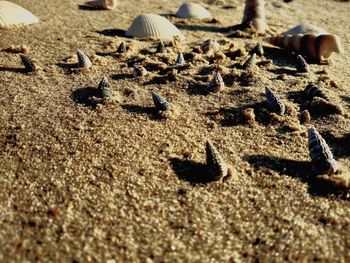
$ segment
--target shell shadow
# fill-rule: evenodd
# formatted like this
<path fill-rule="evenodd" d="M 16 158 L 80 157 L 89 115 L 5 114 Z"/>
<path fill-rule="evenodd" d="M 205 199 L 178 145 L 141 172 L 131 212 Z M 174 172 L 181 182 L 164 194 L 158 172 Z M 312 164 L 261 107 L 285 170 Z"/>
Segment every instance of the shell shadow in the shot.
<path fill-rule="evenodd" d="M 345 158 L 350 156 L 350 147 L 349 149 L 350 141 L 350 133 L 345 134 L 341 137 L 335 137 L 334 135 L 327 131 L 327 132 L 322 133 L 323 138 L 326 140 L 327 144 L 331 147 L 333 155 L 337 158 Z"/>
<path fill-rule="evenodd" d="M 308 190 L 309 194 L 313 196 L 336 197 L 343 199 L 349 199 L 349 191 L 345 188 L 335 186 L 323 180 L 318 180 L 317 177 L 311 176 L 311 163 L 307 161 L 299 161 L 276 157 L 272 156 L 262 155 L 252 155 L 245 158 L 251 165 L 257 168 L 265 168 L 273 170 L 277 172 L 282 175 L 286 175 L 293 178 L 297 178 L 303 182 L 308 183 Z"/>
<path fill-rule="evenodd" d="M 97 104 L 97 102 L 92 98 L 97 97 L 95 98 L 99 97 L 99 95 L 98 90 L 94 87 L 83 87 L 85 88 L 80 88 L 72 92 L 71 97 L 75 102 L 79 103 L 91 108 L 95 108 Z"/>
<path fill-rule="evenodd" d="M 82 4 L 79 4 L 78 7 L 80 10 L 89 11 L 100 11 L 102 10 L 103 12 L 103 9 L 100 9 L 95 7 Z"/>
<path fill-rule="evenodd" d="M 11 72 L 20 73 L 24 74 L 28 72 L 23 68 L 19 68 L 5 67 L 0 67 L 0 72 Z"/>
<path fill-rule="evenodd" d="M 273 62 L 273 64 L 278 66 L 295 68 L 295 56 L 284 50 L 276 47 L 273 47 L 263 46 L 264 51 L 264 55 L 267 59 L 271 59 Z M 285 74 L 288 74 L 288 70 L 287 73 Z"/>
<path fill-rule="evenodd" d="M 126 32 L 126 31 L 122 29 L 110 28 L 109 29 L 105 29 L 100 31 L 96 31 L 96 33 L 106 36 L 114 37 L 118 36 L 119 37 L 123 37 L 127 38 L 125 34 Z"/>
<path fill-rule="evenodd" d="M 200 31 L 222 33 L 229 32 L 228 27 L 207 26 L 193 25 L 183 24 L 181 23 L 176 23 L 174 24 L 178 29 L 182 30 L 193 31 Z"/>
<path fill-rule="evenodd" d="M 177 158 L 171 158 L 170 160 L 171 166 L 174 171 L 178 177 L 180 179 L 188 182 L 192 184 L 193 185 L 201 184 L 205 184 L 209 183 L 213 181 L 213 179 L 208 176 L 208 173 L 207 166 L 204 164 L 190 160 L 183 159 Z"/>
<path fill-rule="evenodd" d="M 138 105 L 130 104 L 125 104 L 120 106 L 124 109 L 128 111 L 129 113 L 133 113 L 141 115 L 146 115 L 152 119 L 155 120 L 161 120 L 161 118 L 157 113 L 156 109 L 153 107 L 146 107 Z"/>
<path fill-rule="evenodd" d="M 349 107 L 350 105 L 350 97 L 341 95 L 340 98 L 347 104 L 348 104 Z"/>
<path fill-rule="evenodd" d="M 190 95 L 205 96 L 209 94 L 209 93 L 207 89 L 207 85 L 196 83 L 189 83 L 186 91 L 188 95 Z"/>
<path fill-rule="evenodd" d="M 115 74 L 110 77 L 114 80 L 129 79 L 133 78 L 133 75 L 132 74 L 124 73 L 118 73 L 120 74 Z"/>

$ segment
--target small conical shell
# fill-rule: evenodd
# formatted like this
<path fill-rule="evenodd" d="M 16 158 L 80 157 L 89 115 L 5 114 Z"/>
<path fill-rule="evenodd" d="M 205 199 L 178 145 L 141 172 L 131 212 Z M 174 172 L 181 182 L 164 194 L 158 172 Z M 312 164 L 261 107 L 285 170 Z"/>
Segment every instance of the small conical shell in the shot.
<path fill-rule="evenodd" d="M 155 14 L 142 14 L 135 19 L 130 27 L 126 33 L 126 36 L 130 36 L 140 38 L 144 38 L 148 39 L 149 38 L 165 40 L 172 40 L 176 36 L 181 37 L 179 38 L 184 38 L 182 34 L 170 21 L 163 17 L 159 15 Z"/>
<path fill-rule="evenodd" d="M 85 5 L 91 6 L 96 8 L 101 9 L 111 10 L 115 8 L 117 6 L 118 0 L 93 0 L 85 3 Z"/>
<path fill-rule="evenodd" d="M 326 101 L 330 101 L 330 99 L 327 94 L 323 91 L 316 85 L 313 83 L 309 83 L 305 88 L 303 92 L 304 92 L 304 95 L 307 100 L 311 101 L 314 99 L 312 98 L 319 97 L 325 99 Z"/>
<path fill-rule="evenodd" d="M 5 1 L 0 1 L 0 28 L 7 28 L 36 23 L 40 20 L 37 17 L 27 10 L 16 4 L 11 2 Z"/>
<path fill-rule="evenodd" d="M 167 102 L 165 98 L 161 96 L 154 92 L 152 92 L 152 96 L 155 107 L 157 111 L 165 111 L 169 109 L 170 108 L 170 104 Z"/>
<path fill-rule="evenodd" d="M 125 42 L 121 42 L 121 43 L 118 48 L 117 51 L 117 53 L 124 53 L 128 50 L 127 49 Z"/>
<path fill-rule="evenodd" d="M 77 51 L 78 63 L 78 67 L 81 68 L 89 69 L 92 65 L 92 63 L 90 59 L 85 55 L 83 51 L 79 50 Z"/>
<path fill-rule="evenodd" d="M 163 41 L 160 41 L 158 44 L 157 48 L 156 53 L 164 53 L 165 51 L 165 46 Z"/>
<path fill-rule="evenodd" d="M 31 58 L 25 55 L 21 54 L 20 55 L 20 56 L 22 63 L 25 67 L 26 72 L 35 72 L 37 71 L 37 67 L 34 62 Z"/>
<path fill-rule="evenodd" d="M 96 88 L 100 91 L 102 99 L 107 99 L 112 97 L 112 93 L 110 89 L 109 88 L 110 85 L 108 80 L 107 77 L 103 77 L 99 83 L 98 87 Z"/>
<path fill-rule="evenodd" d="M 303 55 L 303 56 L 312 60 L 319 62 L 330 57 L 333 52 L 340 53 L 342 52 L 342 47 L 339 39 L 336 35 L 328 34 L 321 35 L 317 36 L 309 34 L 304 35 L 278 35 L 265 38 L 264 41 L 271 44 L 285 49 L 290 52 Z"/>
<path fill-rule="evenodd" d="M 176 16 L 180 18 L 201 18 L 199 19 L 207 18 L 211 17 L 210 12 L 202 6 L 200 4 L 194 3 L 185 3 L 181 5 L 176 13 Z"/>
<path fill-rule="evenodd" d="M 329 147 L 326 142 L 318 132 L 315 128 L 310 128 L 308 131 L 308 144 L 310 157 L 312 161 L 312 169 L 314 173 L 318 174 L 322 174 L 326 173 L 329 174 L 333 174 L 340 168 L 338 163 L 334 159 L 333 155 Z"/>
<path fill-rule="evenodd" d="M 285 106 L 284 104 L 280 99 L 270 88 L 266 87 L 265 89 L 265 93 L 267 102 L 267 107 L 269 111 L 275 113 L 279 115 L 284 115 L 285 113 Z"/>
<path fill-rule="evenodd" d="M 206 144 L 206 160 L 208 173 L 211 179 L 216 180 L 221 180 L 221 181 L 230 173 L 229 168 L 225 162 L 220 154 L 214 146 L 210 140 L 208 140 Z"/>
<path fill-rule="evenodd" d="M 185 60 L 183 55 L 181 52 L 177 55 L 175 63 L 180 65 L 185 64 Z"/>
<path fill-rule="evenodd" d="M 307 23 L 303 23 L 301 24 L 296 26 L 283 33 L 283 35 L 295 35 L 302 34 L 300 35 L 310 34 L 315 35 L 328 34 L 326 30 L 320 27 Z"/>
<path fill-rule="evenodd" d="M 201 46 L 201 50 L 205 53 L 209 52 L 210 51 L 214 52 L 215 51 L 219 50 L 220 48 L 220 44 L 215 40 L 207 39 L 209 40 L 204 41 Z"/>
<path fill-rule="evenodd" d="M 148 71 L 141 65 L 134 65 L 133 69 L 133 73 L 132 74 L 134 78 L 141 77 L 147 75 Z"/>
<path fill-rule="evenodd" d="M 264 55 L 264 51 L 263 46 L 259 43 L 252 49 L 251 53 L 254 53 L 258 56 L 262 56 Z"/>
<path fill-rule="evenodd" d="M 257 31 L 263 32 L 266 30 L 267 26 L 265 18 L 265 4 L 264 0 L 246 0 L 245 3 L 244 16 L 242 22 L 242 24 L 246 25 L 250 25 L 254 27 Z"/>
<path fill-rule="evenodd" d="M 298 72 L 300 72 L 305 73 L 310 71 L 309 65 L 308 64 L 304 58 L 300 55 L 299 54 L 296 58 L 296 68 Z"/>
<path fill-rule="evenodd" d="M 222 91 L 223 89 L 224 91 L 225 85 L 221 75 L 219 71 L 218 70 L 215 74 L 215 75 L 211 81 L 209 82 L 208 87 L 209 92 L 217 93 Z"/>
<path fill-rule="evenodd" d="M 246 61 L 242 66 L 242 68 L 247 70 L 252 68 L 255 65 L 256 61 L 256 53 L 253 53 Z"/>

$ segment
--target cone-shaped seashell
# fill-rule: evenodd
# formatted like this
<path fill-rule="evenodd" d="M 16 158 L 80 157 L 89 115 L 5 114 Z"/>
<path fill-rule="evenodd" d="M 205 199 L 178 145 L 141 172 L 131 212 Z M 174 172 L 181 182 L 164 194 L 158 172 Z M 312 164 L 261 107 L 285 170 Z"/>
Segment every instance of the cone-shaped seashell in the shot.
<path fill-rule="evenodd" d="M 336 173 L 340 168 L 339 164 L 335 161 L 332 153 L 329 147 L 326 142 L 318 132 L 315 128 L 310 128 L 308 131 L 308 144 L 309 152 L 312 163 L 312 169 L 313 173 L 318 174 L 323 174 L 327 173 L 329 175 Z"/>
<path fill-rule="evenodd" d="M 0 1 L 0 28 L 16 27 L 17 26 L 26 25 L 36 23 L 40 20 L 39 19 L 29 11 L 14 3 L 6 1 Z"/>
<path fill-rule="evenodd" d="M 270 88 L 266 87 L 265 90 L 266 97 L 267 103 L 267 107 L 269 111 L 275 113 L 279 115 L 284 115 L 285 113 L 285 106 L 283 102 L 280 99 Z"/>
<path fill-rule="evenodd" d="M 210 92 L 217 93 L 222 91 L 225 87 L 225 85 L 221 75 L 219 71 L 218 70 L 215 74 L 215 75 L 211 81 L 209 82 L 208 87 L 208 91 Z"/>
<path fill-rule="evenodd" d="M 118 0 L 93 0 L 85 3 L 85 5 L 91 6 L 96 8 L 101 9 L 111 10 L 115 8 L 117 6 Z"/>
<path fill-rule="evenodd" d="M 135 78 L 147 75 L 148 72 L 143 66 L 139 65 L 134 65 L 133 69 L 133 73 L 132 73 L 134 78 Z"/>
<path fill-rule="evenodd" d="M 170 108 L 170 104 L 167 102 L 165 98 L 161 96 L 154 92 L 152 92 L 152 96 L 155 107 L 157 111 L 165 111 L 169 109 Z"/>
<path fill-rule="evenodd" d="M 264 55 L 264 51 L 263 46 L 259 43 L 252 49 L 251 53 L 254 53 L 258 56 L 262 56 Z"/>
<path fill-rule="evenodd" d="M 302 34 L 300 35 L 310 34 L 315 35 L 328 34 L 326 30 L 320 27 L 307 23 L 303 23 L 290 29 L 284 33 L 282 34 L 285 35 L 295 35 Z"/>
<path fill-rule="evenodd" d="M 185 60 L 183 55 L 181 52 L 177 55 L 175 63 L 180 65 L 185 64 Z"/>
<path fill-rule="evenodd" d="M 242 68 L 248 70 L 246 69 L 250 69 L 255 65 L 256 61 L 256 53 L 253 53 L 246 61 L 242 66 Z"/>
<path fill-rule="evenodd" d="M 165 51 L 165 46 L 163 41 L 160 41 L 157 46 L 156 54 L 157 53 L 164 53 Z"/>
<path fill-rule="evenodd" d="M 309 83 L 305 88 L 303 92 L 304 92 L 304 95 L 307 100 L 311 101 L 314 99 L 312 98 L 319 97 L 325 99 L 326 101 L 330 101 L 330 99 L 327 94 L 323 91 L 316 85 L 313 83 Z"/>
<path fill-rule="evenodd" d="M 78 63 L 78 67 L 81 68 L 89 69 L 92 65 L 92 63 L 90 59 L 85 55 L 83 51 L 79 50 L 77 51 Z"/>
<path fill-rule="evenodd" d="M 210 51 L 215 51 L 219 50 L 220 46 L 220 44 L 215 40 L 207 39 L 209 40 L 204 41 L 201 46 L 201 50 L 205 53 L 209 52 Z"/>
<path fill-rule="evenodd" d="M 176 16 L 180 18 L 201 18 L 199 19 L 207 18 L 211 17 L 210 12 L 202 6 L 200 4 L 194 3 L 185 3 L 181 5 L 176 13 Z"/>
<path fill-rule="evenodd" d="M 110 85 L 108 80 L 107 77 L 103 77 L 100 82 L 97 88 L 99 90 L 100 94 L 103 99 L 107 99 L 112 97 L 112 93 L 110 89 L 109 88 Z"/>
<path fill-rule="evenodd" d="M 35 72 L 37 71 L 37 67 L 32 59 L 25 55 L 21 54 L 20 55 L 20 56 L 22 63 L 25 67 L 26 72 Z"/>
<path fill-rule="evenodd" d="M 317 36 L 309 34 L 305 35 L 294 35 L 296 36 L 288 35 L 278 35 L 265 38 L 264 41 L 276 46 L 283 48 L 291 52 L 302 55 L 310 60 L 320 62 L 325 59 L 329 58 L 333 52 L 339 53 L 343 52 L 339 38 L 335 35 L 327 34 Z"/>
<path fill-rule="evenodd" d="M 159 15 L 155 14 L 142 14 L 135 19 L 130 27 L 126 33 L 126 36 L 130 36 L 140 38 L 149 38 L 165 40 L 169 40 L 173 39 L 173 37 L 177 36 L 181 38 L 184 38 L 182 34 L 170 21 L 163 17 Z"/>
<path fill-rule="evenodd" d="M 206 157 L 207 167 L 208 173 L 211 179 L 215 180 L 219 180 L 221 181 L 227 176 L 231 175 L 231 170 L 225 162 L 220 154 L 214 146 L 210 140 L 208 140 L 206 144 Z"/>
<path fill-rule="evenodd" d="M 257 30 L 261 32 L 263 32 L 266 30 L 267 26 L 265 18 L 265 1 L 263 0 L 246 0 L 245 3 L 244 16 L 242 22 L 243 25 L 252 26 Z"/>
<path fill-rule="evenodd" d="M 301 73 L 309 72 L 310 70 L 309 66 L 305 59 L 300 55 L 299 54 L 296 58 L 296 68 L 298 72 L 303 72 Z"/>
<path fill-rule="evenodd" d="M 117 51 L 117 53 L 124 53 L 128 50 L 127 49 L 125 42 L 121 42 L 121 43 L 118 48 Z"/>

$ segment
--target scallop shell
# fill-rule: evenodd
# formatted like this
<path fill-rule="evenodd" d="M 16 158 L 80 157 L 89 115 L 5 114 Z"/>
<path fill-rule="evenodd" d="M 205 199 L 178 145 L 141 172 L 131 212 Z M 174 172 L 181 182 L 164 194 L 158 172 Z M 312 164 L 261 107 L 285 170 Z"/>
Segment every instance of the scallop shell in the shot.
<path fill-rule="evenodd" d="M 339 53 L 343 52 L 340 40 L 337 35 L 329 34 L 325 34 L 317 36 L 309 34 L 305 35 L 278 35 L 265 38 L 264 37 L 264 41 L 271 44 L 285 49 L 291 52 L 303 55 L 304 57 L 309 59 L 312 61 L 322 62 L 325 59 L 329 58 L 334 52 Z"/>
<path fill-rule="evenodd" d="M 225 88 L 225 85 L 221 75 L 219 71 L 218 70 L 215 74 L 215 75 L 211 81 L 209 82 L 208 87 L 209 92 L 217 93 L 221 91 Z"/>
<path fill-rule="evenodd" d="M 296 26 L 290 29 L 284 33 L 281 34 L 286 35 L 292 35 L 303 34 L 301 35 L 308 34 L 319 35 L 324 34 L 328 34 L 326 30 L 320 27 L 307 23 L 303 23 L 301 24 Z"/>
<path fill-rule="evenodd" d="M 118 0 L 93 0 L 85 3 L 85 5 L 91 6 L 96 8 L 101 9 L 111 10 L 115 8 L 117 6 Z"/>
<path fill-rule="evenodd" d="M 312 169 L 313 173 L 318 174 L 334 174 L 340 168 L 339 164 L 335 161 L 332 153 L 329 147 L 326 142 L 318 132 L 315 128 L 310 128 L 308 131 L 308 140 L 309 154 L 312 161 Z"/>
<path fill-rule="evenodd" d="M 130 36 L 140 38 L 149 38 L 165 40 L 172 40 L 175 36 L 179 36 L 180 38 L 184 38 L 182 34 L 170 21 L 163 17 L 159 15 L 155 14 L 142 14 L 135 19 L 130 27 L 126 33 L 126 36 Z"/>
<path fill-rule="evenodd" d="M 170 108 L 170 104 L 167 102 L 165 98 L 161 96 L 154 92 L 152 92 L 152 96 L 153 100 L 156 110 L 161 111 L 165 111 L 169 109 Z"/>
<path fill-rule="evenodd" d="M 325 99 L 326 101 L 330 101 L 330 99 L 327 94 L 323 91 L 316 85 L 314 83 L 310 83 L 305 87 L 304 92 L 303 90 L 306 99 L 312 102 L 313 98 L 318 97 Z"/>
<path fill-rule="evenodd" d="M 13 27 L 30 24 L 36 23 L 40 20 L 37 17 L 27 10 L 18 5 L 11 2 L 5 1 L 0 1 L 0 28 L 6 28 Z"/>
<path fill-rule="evenodd" d="M 200 18 L 200 19 L 212 17 L 209 11 L 199 4 L 195 3 L 185 3 L 181 5 L 176 13 L 176 16 L 180 18 Z"/>
<path fill-rule="evenodd" d="M 257 31 L 263 32 L 266 30 L 267 26 L 265 16 L 265 4 L 264 0 L 246 0 L 245 3 L 244 15 L 243 17 L 242 24 L 246 25 L 250 25 L 254 27 Z"/>
<path fill-rule="evenodd" d="M 267 101 L 267 107 L 269 111 L 275 113 L 279 115 L 284 115 L 285 113 L 285 106 L 283 102 L 280 99 L 270 88 L 266 87 L 265 90 L 266 97 Z"/>
<path fill-rule="evenodd" d="M 207 167 L 208 173 L 211 179 L 215 180 L 219 180 L 221 181 L 227 176 L 231 175 L 231 170 L 225 162 L 220 154 L 210 140 L 208 140 L 206 144 L 206 157 Z"/>

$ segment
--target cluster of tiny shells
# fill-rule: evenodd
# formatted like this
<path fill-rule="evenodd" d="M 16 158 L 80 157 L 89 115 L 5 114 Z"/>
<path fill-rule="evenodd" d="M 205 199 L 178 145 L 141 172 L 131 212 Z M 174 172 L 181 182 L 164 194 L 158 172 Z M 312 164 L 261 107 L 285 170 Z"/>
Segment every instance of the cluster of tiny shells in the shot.
<path fill-rule="evenodd" d="M 29 11 L 18 5 L 11 2 L 5 1 L 0 1 L 0 28 L 5 28 L 31 24 L 39 22 L 39 19 Z"/>

